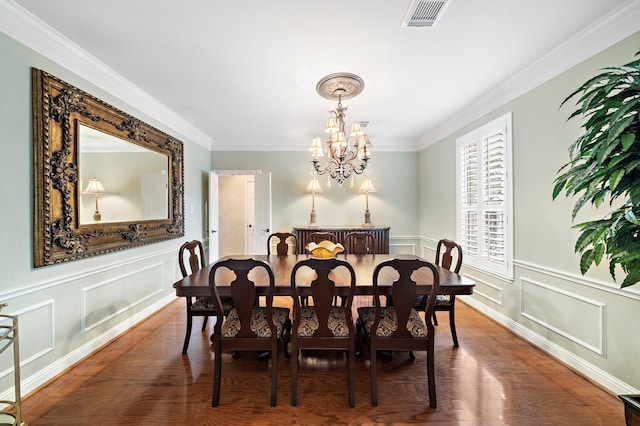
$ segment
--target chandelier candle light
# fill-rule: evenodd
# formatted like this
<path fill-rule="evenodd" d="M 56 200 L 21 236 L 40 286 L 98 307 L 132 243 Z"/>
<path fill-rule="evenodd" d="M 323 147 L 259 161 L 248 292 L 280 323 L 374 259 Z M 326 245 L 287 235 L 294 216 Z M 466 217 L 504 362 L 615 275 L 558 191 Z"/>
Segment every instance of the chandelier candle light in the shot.
<path fill-rule="evenodd" d="M 315 193 L 319 193 L 323 192 L 323 191 L 318 181 L 314 175 L 308 185 L 306 191 L 312 193 L 312 208 L 311 210 L 309 226 L 317 226 L 316 222 L 315 201 Z"/>
<path fill-rule="evenodd" d="M 365 227 L 369 227 L 373 226 L 370 219 L 370 213 L 368 205 L 368 194 L 371 192 L 377 192 L 371 181 L 367 175 L 362 183 L 362 184 L 358 192 L 366 194 L 366 201 L 365 220 L 362 226 Z"/>
<path fill-rule="evenodd" d="M 98 204 L 98 195 L 102 193 L 106 193 L 105 189 L 101 182 L 96 178 L 92 178 L 85 189 L 81 194 L 91 194 L 95 195 L 95 211 L 93 215 L 94 221 L 101 221 L 101 215 L 99 211 Z"/>
<path fill-rule="evenodd" d="M 361 174 L 366 170 L 370 156 L 371 143 L 363 130 L 360 122 L 353 122 L 348 138 L 345 132 L 345 114 L 347 107 L 342 107 L 342 101 L 357 96 L 364 88 L 364 83 L 361 77 L 350 73 L 335 73 L 324 77 L 317 83 L 316 90 L 319 95 L 327 99 L 339 101 L 336 109 L 331 111 L 324 131 L 329 134 L 326 144 L 327 162 L 320 166 L 318 157 L 324 156 L 324 150 L 321 137 L 315 137 L 310 148 L 313 156 L 312 164 L 316 172 L 320 175 L 328 174 L 327 186 L 331 186 L 331 179 L 336 180 L 341 188 L 345 180 L 351 178 L 350 186 L 354 185 L 353 174 Z"/>

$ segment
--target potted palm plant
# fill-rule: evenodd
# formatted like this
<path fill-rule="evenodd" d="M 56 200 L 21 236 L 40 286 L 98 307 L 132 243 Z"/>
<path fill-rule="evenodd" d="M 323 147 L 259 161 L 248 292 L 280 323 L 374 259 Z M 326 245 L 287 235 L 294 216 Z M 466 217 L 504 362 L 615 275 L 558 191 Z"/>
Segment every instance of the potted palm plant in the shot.
<path fill-rule="evenodd" d="M 612 208 L 603 218 L 573 225 L 581 231 L 575 245 L 575 251 L 580 254 L 580 270 L 583 275 L 593 264 L 598 265 L 606 256 L 611 276 L 616 279 L 615 272 L 619 265 L 625 275 L 620 287 L 627 287 L 640 282 L 640 70 L 640 58 L 625 65 L 606 68 L 598 75 L 587 81 L 564 100 L 563 105 L 575 96 L 580 95 L 576 103 L 578 107 L 568 118 L 580 116 L 584 117 L 584 132 L 569 148 L 570 159 L 559 171 L 554 183 L 553 200 L 563 191 L 570 197 L 577 197 L 572 214 L 573 220 L 584 206 L 590 204 L 598 208 L 605 202 Z M 640 424 L 640 395 L 621 395 L 625 408 L 627 424 Z"/>

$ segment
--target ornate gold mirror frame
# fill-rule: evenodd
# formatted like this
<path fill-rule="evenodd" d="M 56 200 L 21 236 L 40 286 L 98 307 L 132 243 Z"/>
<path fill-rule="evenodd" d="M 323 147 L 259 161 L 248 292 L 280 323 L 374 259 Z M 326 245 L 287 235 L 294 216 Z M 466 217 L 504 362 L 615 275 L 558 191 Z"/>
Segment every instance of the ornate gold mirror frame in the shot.
<path fill-rule="evenodd" d="M 32 72 L 33 98 L 34 178 L 34 266 L 38 267 L 60 263 L 184 236 L 183 195 L 183 146 L 182 142 L 45 72 L 34 68 Z M 79 175 L 80 165 L 79 130 L 81 124 L 144 148 L 167 156 L 168 192 L 168 213 L 166 218 L 159 219 L 110 222 L 81 223 L 79 210 L 82 191 Z"/>

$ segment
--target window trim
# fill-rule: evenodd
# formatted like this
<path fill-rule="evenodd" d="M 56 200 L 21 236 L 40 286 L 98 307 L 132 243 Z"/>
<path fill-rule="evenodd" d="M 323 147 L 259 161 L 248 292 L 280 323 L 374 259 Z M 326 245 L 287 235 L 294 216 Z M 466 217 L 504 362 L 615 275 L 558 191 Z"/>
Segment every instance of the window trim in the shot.
<path fill-rule="evenodd" d="M 477 215 L 477 226 L 476 237 L 479 242 L 477 254 L 464 253 L 464 259 L 465 263 L 482 271 L 510 279 L 514 279 L 513 256 L 513 173 L 512 148 L 513 144 L 512 129 L 512 113 L 509 112 L 463 135 L 456 139 L 456 227 L 457 239 L 459 243 L 463 240 L 462 220 L 464 211 L 475 211 Z M 501 208 L 505 215 L 504 234 L 504 263 L 494 263 L 483 256 L 485 248 L 483 233 L 484 229 L 483 176 L 484 170 L 482 152 L 482 140 L 500 132 L 504 132 L 504 165 L 505 169 L 504 188 L 504 204 Z M 478 153 L 477 162 L 477 181 L 476 194 L 478 199 L 476 209 L 470 209 L 462 204 L 462 184 L 461 155 L 464 147 L 476 143 Z"/>

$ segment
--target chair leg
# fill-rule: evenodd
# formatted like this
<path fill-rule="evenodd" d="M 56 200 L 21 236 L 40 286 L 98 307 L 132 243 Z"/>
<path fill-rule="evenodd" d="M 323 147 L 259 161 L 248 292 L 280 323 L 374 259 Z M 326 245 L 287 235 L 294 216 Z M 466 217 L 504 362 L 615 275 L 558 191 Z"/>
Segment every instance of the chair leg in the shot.
<path fill-rule="evenodd" d="M 212 407 L 216 407 L 219 405 L 220 393 L 221 374 L 222 360 L 222 353 L 221 344 L 218 340 L 214 345 L 215 349 L 214 360 L 214 371 L 213 390 Z"/>
<path fill-rule="evenodd" d="M 278 354 L 278 350 L 277 348 L 278 344 L 278 340 L 274 336 L 273 340 L 271 354 L 272 354 L 271 371 L 271 399 L 270 403 L 271 407 L 275 407 L 277 403 L 277 390 Z"/>
<path fill-rule="evenodd" d="M 284 353 L 285 359 L 290 359 L 291 357 L 291 353 L 288 348 L 288 346 L 291 340 L 291 320 L 287 319 L 284 326 L 283 336 L 282 341 L 283 339 Z"/>
<path fill-rule="evenodd" d="M 201 332 L 202 331 L 203 333 L 206 329 L 208 321 L 208 316 L 204 316 L 202 328 Z"/>
<path fill-rule="evenodd" d="M 350 340 L 349 346 L 348 359 L 348 364 L 349 386 L 349 407 L 355 407 L 355 378 L 354 380 L 355 372 L 355 335 L 354 338 Z"/>
<path fill-rule="evenodd" d="M 298 358 L 299 354 L 298 353 L 297 344 L 292 341 L 291 360 L 291 406 L 297 406 L 297 392 L 298 370 Z"/>
<path fill-rule="evenodd" d="M 432 316 L 433 320 L 433 322 L 434 326 L 438 326 L 437 316 L 436 315 L 436 311 L 434 311 Z"/>
<path fill-rule="evenodd" d="M 433 408 L 437 408 L 436 395 L 435 374 L 434 351 L 434 338 L 429 338 L 427 354 L 427 370 L 428 378 L 429 396 L 430 406 Z"/>
<path fill-rule="evenodd" d="M 454 316 L 455 308 L 454 310 L 455 304 L 455 296 L 451 295 L 451 305 L 449 313 L 449 316 L 450 328 L 454 344 L 454 347 L 459 347 L 456 329 L 455 324 L 455 314 Z"/>
<path fill-rule="evenodd" d="M 182 354 L 186 354 L 187 352 L 188 347 L 190 339 L 190 336 L 192 328 L 192 315 L 190 314 L 191 304 L 191 298 L 187 297 L 186 296 L 187 306 L 187 315 L 186 332 L 184 341 L 183 345 Z"/>
<path fill-rule="evenodd" d="M 372 343 L 370 349 L 371 353 L 370 360 L 370 369 L 371 403 L 373 407 L 378 406 L 377 391 L 377 360 L 376 358 L 377 350 L 374 343 Z"/>

